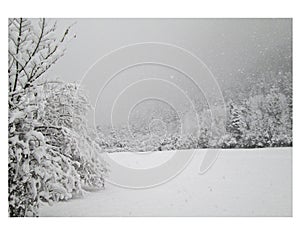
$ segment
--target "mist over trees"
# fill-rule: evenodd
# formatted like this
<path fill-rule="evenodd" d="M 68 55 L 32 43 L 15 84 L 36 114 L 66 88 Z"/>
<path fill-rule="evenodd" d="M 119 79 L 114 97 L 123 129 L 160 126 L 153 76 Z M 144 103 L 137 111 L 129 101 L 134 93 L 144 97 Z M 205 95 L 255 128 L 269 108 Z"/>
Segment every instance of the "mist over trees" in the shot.
<path fill-rule="evenodd" d="M 264 59 L 256 60 L 252 65 L 248 65 L 246 69 L 238 73 L 236 77 L 238 80 L 231 85 L 233 86 L 222 91 L 224 97 L 227 115 L 216 120 L 212 120 L 211 113 L 218 114 L 221 109 L 219 104 L 210 107 L 206 105 L 195 96 L 192 100 L 198 116 L 199 127 L 194 126 L 189 133 L 181 132 L 181 129 L 184 124 L 185 117 L 194 112 L 188 106 L 179 113 L 173 113 L 170 109 L 163 112 L 153 101 L 151 106 L 146 107 L 141 111 L 133 111 L 132 119 L 128 126 L 118 127 L 114 127 L 114 131 L 115 135 L 108 135 L 103 137 L 103 144 L 104 148 L 110 151 L 149 151 L 194 148 L 252 148 L 292 146 L 292 76 L 291 65 L 292 61 L 291 46 L 287 46 L 278 46 L 271 50 L 264 51 Z M 168 126 L 177 126 L 177 129 L 169 129 L 164 135 L 153 137 L 149 128 L 150 120 L 158 116 Z M 220 132 L 225 123 L 226 134 Z M 127 135 L 129 133 L 133 134 L 134 138 Z M 109 126 L 101 128 L 110 130 Z M 162 125 L 160 129 L 166 129 Z M 142 135 L 140 130 L 144 130 Z M 123 143 L 118 143 L 120 139 Z"/>

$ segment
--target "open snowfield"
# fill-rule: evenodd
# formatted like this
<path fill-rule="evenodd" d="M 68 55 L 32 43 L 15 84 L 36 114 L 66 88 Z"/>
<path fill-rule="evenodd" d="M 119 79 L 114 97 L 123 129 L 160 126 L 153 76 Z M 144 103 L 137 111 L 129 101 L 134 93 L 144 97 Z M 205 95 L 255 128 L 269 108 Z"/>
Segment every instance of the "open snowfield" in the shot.
<path fill-rule="evenodd" d="M 200 165 L 206 150 L 198 150 L 188 166 L 177 176 L 168 182 L 152 188 L 144 189 L 126 189 L 107 183 L 105 190 L 94 192 L 87 192 L 84 198 L 79 198 L 49 206 L 43 206 L 40 211 L 40 216 L 292 216 L 292 148 L 268 148 L 249 150 L 245 149 L 225 150 L 220 150 L 220 155 L 212 167 L 203 175 L 199 174 Z M 173 156 L 174 152 L 157 152 L 152 155 L 131 153 L 113 153 L 112 158 L 121 164 L 131 167 L 142 168 L 149 167 L 165 162 Z"/>

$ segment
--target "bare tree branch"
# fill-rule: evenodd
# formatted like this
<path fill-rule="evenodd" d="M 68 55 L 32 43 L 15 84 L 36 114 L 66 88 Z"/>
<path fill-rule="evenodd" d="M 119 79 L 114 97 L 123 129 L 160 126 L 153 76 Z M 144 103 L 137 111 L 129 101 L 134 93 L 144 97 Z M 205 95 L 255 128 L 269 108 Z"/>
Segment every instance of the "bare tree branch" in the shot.
<path fill-rule="evenodd" d="M 19 49 L 21 36 L 22 30 L 22 21 L 23 21 L 21 17 L 20 19 L 19 30 L 19 34 L 17 42 L 16 53 L 17 54 L 19 53 Z M 19 64 L 17 61 L 16 66 L 16 75 L 14 83 L 13 91 L 15 91 L 17 86 L 19 71 Z"/>
<path fill-rule="evenodd" d="M 44 33 L 45 25 L 45 20 L 43 17 L 42 22 L 41 31 L 39 36 L 38 41 L 33 52 L 29 55 L 29 59 L 26 62 L 23 67 L 20 71 L 21 73 L 24 69 L 25 71 L 25 69 L 27 65 L 31 60 L 32 58 L 36 53 L 37 52 L 40 45 L 40 43 L 42 39 Z"/>

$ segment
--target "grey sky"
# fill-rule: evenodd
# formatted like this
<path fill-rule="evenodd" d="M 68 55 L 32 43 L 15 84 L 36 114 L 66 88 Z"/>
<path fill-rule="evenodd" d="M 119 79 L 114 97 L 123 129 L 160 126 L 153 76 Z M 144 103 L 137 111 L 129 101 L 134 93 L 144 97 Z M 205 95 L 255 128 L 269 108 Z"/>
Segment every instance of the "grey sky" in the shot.
<path fill-rule="evenodd" d="M 69 43 L 66 54 L 51 70 L 49 74 L 67 81 L 80 81 L 84 74 L 93 63 L 102 56 L 117 48 L 134 43 L 149 42 L 159 42 L 168 43 L 182 47 L 197 55 L 209 68 L 217 80 L 222 90 L 241 82 L 246 81 L 243 77 L 245 73 L 255 69 L 259 62 L 263 62 L 266 56 L 276 52 L 281 47 L 291 48 L 291 19 L 58 19 L 58 24 L 60 29 L 76 22 L 73 28 L 72 32 L 76 34 L 76 38 Z M 164 76 L 171 77 L 171 81 L 175 81 L 172 77 L 177 75 L 176 71 L 159 68 L 142 67 L 122 73 L 125 77 L 122 79 L 128 79 L 128 76 L 145 74 L 158 76 L 164 78 Z M 95 73 L 99 74 L 99 80 L 86 87 L 93 91 L 94 84 L 103 84 L 100 79 L 101 69 L 97 69 Z M 123 86 L 120 82 L 116 82 L 111 87 L 111 92 L 115 90 L 119 92 Z M 140 93 L 137 88 L 135 95 Z"/>
<path fill-rule="evenodd" d="M 291 19 L 57 19 L 58 23 L 60 27 L 65 27 L 74 22 L 77 24 L 72 28 L 77 37 L 69 44 L 67 52 L 65 56 L 55 67 L 53 73 L 59 75 L 64 79 L 72 81 L 80 79 L 89 66 L 100 57 L 114 49 L 133 43 L 146 42 L 150 41 L 171 43 L 183 47 L 199 56 L 212 70 L 217 77 L 227 73 L 233 73 L 239 70 L 239 68 L 244 68 L 247 61 L 262 57 L 264 53 L 260 53 L 264 48 L 271 49 L 282 44 L 288 44 L 291 40 Z M 226 72 L 220 74 L 221 70 Z"/>

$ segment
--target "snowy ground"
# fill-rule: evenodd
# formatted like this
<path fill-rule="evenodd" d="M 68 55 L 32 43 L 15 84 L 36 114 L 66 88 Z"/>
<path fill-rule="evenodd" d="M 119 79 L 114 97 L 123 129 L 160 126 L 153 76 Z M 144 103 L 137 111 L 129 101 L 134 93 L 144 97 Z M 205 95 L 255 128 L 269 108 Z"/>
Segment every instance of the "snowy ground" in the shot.
<path fill-rule="evenodd" d="M 137 190 L 121 188 L 108 183 L 104 191 L 86 193 L 85 198 L 61 202 L 52 206 L 43 206 L 40 211 L 40 216 L 292 216 L 292 148 L 270 148 L 272 149 L 240 150 L 220 150 L 219 157 L 211 169 L 203 175 L 198 174 L 201 160 L 205 154 L 205 150 L 198 150 L 195 156 L 185 170 L 172 180 L 162 185 L 153 188 Z M 132 167 L 143 167 L 141 155 L 129 153 L 114 153 L 113 158 Z M 154 154 L 155 164 L 160 160 L 163 162 L 168 160 L 174 153 L 170 152 L 158 152 Z M 146 162 L 150 162 L 149 155 L 144 155 Z"/>

